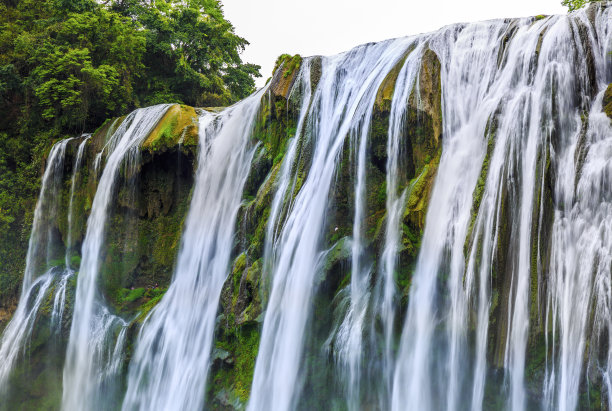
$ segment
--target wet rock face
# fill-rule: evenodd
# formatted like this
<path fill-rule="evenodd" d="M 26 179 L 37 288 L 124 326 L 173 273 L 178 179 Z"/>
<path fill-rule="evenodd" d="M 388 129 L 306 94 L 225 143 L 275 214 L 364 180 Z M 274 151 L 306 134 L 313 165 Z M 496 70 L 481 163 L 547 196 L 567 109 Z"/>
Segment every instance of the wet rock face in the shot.
<path fill-rule="evenodd" d="M 197 166 L 198 124 L 198 115 L 191 106 L 173 105 L 141 145 L 140 163 L 136 175 L 130 176 L 119 187 L 115 206 L 112 212 L 107 234 L 107 252 L 102 265 L 101 277 L 104 291 L 108 299 L 118 311 L 134 312 L 139 311 L 148 303 L 154 304 L 169 286 L 178 252 L 183 223 L 187 214 Z"/>
<path fill-rule="evenodd" d="M 153 156 L 162 154 L 169 151 L 178 150 L 187 155 L 194 155 L 197 150 L 199 137 L 198 132 L 199 125 L 197 112 L 193 107 L 175 104 L 169 108 L 164 116 L 141 145 L 143 154 Z"/>
<path fill-rule="evenodd" d="M 17 300 L 16 298 L 9 301 L 2 301 L 2 307 L 0 307 L 0 332 L 2 332 L 12 317 L 13 314 L 17 307 Z"/>
<path fill-rule="evenodd" d="M 300 67 L 302 63 L 302 57 L 298 55 L 291 56 L 287 55 L 281 55 L 277 60 L 274 74 L 271 81 L 269 89 L 273 96 L 287 100 L 290 92 L 299 72 Z"/>
<path fill-rule="evenodd" d="M 603 99 L 602 106 L 604 111 L 611 120 L 612 120 L 612 83 L 610 84 L 609 84 L 605 92 Z"/>

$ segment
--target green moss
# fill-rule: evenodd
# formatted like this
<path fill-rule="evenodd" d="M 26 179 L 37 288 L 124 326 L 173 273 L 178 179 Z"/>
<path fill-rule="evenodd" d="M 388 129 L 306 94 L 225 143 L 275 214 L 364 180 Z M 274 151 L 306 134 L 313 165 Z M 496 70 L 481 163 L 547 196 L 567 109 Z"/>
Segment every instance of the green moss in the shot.
<path fill-rule="evenodd" d="M 600 381 L 592 383 L 586 377 L 586 386 L 582 387 L 579 396 L 578 405 L 578 409 L 583 410 L 603 410 L 608 409 L 604 406 L 607 405 L 607 399 L 602 398 L 602 391 L 603 381 Z"/>
<path fill-rule="evenodd" d="M 612 120 L 612 83 L 610 83 L 607 88 L 604 94 L 603 100 L 602 102 L 603 110 L 610 119 Z"/>
<path fill-rule="evenodd" d="M 263 96 L 260 108 L 252 136 L 253 139 L 263 144 L 265 154 L 269 162 L 276 166 L 283 158 L 288 146 L 287 142 L 296 135 L 297 120 L 295 109 L 292 104 L 287 101 L 282 94 L 277 95 L 272 94 Z"/>
<path fill-rule="evenodd" d="M 63 258 L 57 258 L 49 261 L 47 265 L 47 269 L 54 267 L 63 266 L 65 265 L 65 259 Z"/>
<path fill-rule="evenodd" d="M 406 208 L 404 212 L 404 221 L 409 221 L 415 228 L 424 229 L 425 219 L 427 209 L 431 192 L 439 164 L 441 153 L 441 148 L 439 148 L 430 162 L 424 165 L 418 173 L 416 177 L 411 180 L 408 185 L 407 192 Z"/>
<path fill-rule="evenodd" d="M 94 131 L 93 135 L 98 134 L 102 132 L 102 130 L 106 129 L 113 121 L 115 119 L 105 119 L 105 121 Z"/>
<path fill-rule="evenodd" d="M 140 306 L 140 312 L 137 318 L 137 322 L 142 322 L 147 317 L 150 312 L 161 300 L 165 294 L 168 288 L 157 288 L 153 289 L 150 289 L 145 292 L 144 297 L 148 299 Z"/>
<path fill-rule="evenodd" d="M 293 56 L 286 54 L 281 54 L 276 60 L 275 65 L 273 71 L 275 72 L 279 67 L 283 66 L 283 78 L 286 78 L 293 74 L 300 67 L 303 60 L 301 56 L 297 54 Z"/>
<path fill-rule="evenodd" d="M 151 153 L 163 152 L 180 145 L 184 149 L 193 149 L 197 147 L 198 141 L 198 116 L 193 107 L 175 104 L 171 106 L 149 135 L 142 144 L 141 148 Z"/>
<path fill-rule="evenodd" d="M 283 73 L 283 77 L 286 78 L 290 76 L 292 74 L 297 70 L 298 70 L 301 65 L 302 61 L 302 57 L 299 55 L 295 55 L 287 62 L 286 67 Z"/>
<path fill-rule="evenodd" d="M 323 268 L 324 271 L 329 271 L 333 266 L 337 264 L 341 261 L 346 259 L 350 257 L 351 253 L 351 249 L 350 245 L 351 241 L 349 236 L 342 238 L 336 242 L 330 250 L 326 254 L 324 259 Z"/>
<path fill-rule="evenodd" d="M 490 130 L 487 135 L 488 136 L 487 145 L 487 150 L 481 168 L 478 180 L 472 196 L 472 204 L 470 221 L 466 238 L 466 242 L 464 248 L 464 254 L 467 256 L 472 239 L 471 239 L 474 226 L 479 211 L 487 180 L 491 156 L 492 156 L 495 145 L 495 130 Z"/>
<path fill-rule="evenodd" d="M 72 255 L 70 261 L 71 267 L 79 268 L 81 263 L 81 256 L 77 255 Z"/>
<path fill-rule="evenodd" d="M 253 378 L 256 357 L 258 352 L 260 335 L 257 327 L 250 326 L 232 329 L 220 339 L 216 340 L 216 349 L 224 353 L 217 360 L 213 366 L 211 378 L 212 382 L 211 392 L 209 392 L 209 396 L 215 395 L 214 401 L 219 402 L 219 394 L 224 393 L 229 393 L 231 397 L 236 397 L 243 405 L 248 401 Z"/>
<path fill-rule="evenodd" d="M 143 297 L 145 293 L 145 288 L 141 287 L 140 288 L 130 289 L 124 288 L 119 291 L 119 298 L 121 302 L 127 303 L 132 302 Z"/>

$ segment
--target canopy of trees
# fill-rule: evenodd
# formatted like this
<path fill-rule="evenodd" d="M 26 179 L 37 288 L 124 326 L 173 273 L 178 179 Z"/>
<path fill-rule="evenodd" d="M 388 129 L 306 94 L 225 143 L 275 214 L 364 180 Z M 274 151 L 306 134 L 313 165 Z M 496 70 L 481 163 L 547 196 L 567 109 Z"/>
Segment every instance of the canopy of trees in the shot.
<path fill-rule="evenodd" d="M 135 108 L 160 103 L 183 103 L 195 106 L 220 106 L 229 104 L 250 94 L 255 88 L 254 77 L 259 77 L 259 66 L 243 63 L 239 54 L 249 42 L 234 33 L 233 26 L 224 17 L 219 0 L 28 0 L 0 0 L 0 137 L 0 288 L 16 288 L 17 284 L 6 284 L 8 271 L 14 272 L 23 264 L 32 212 L 38 191 L 42 160 L 54 140 L 86 131 L 92 131 L 107 118 L 125 114 Z"/>

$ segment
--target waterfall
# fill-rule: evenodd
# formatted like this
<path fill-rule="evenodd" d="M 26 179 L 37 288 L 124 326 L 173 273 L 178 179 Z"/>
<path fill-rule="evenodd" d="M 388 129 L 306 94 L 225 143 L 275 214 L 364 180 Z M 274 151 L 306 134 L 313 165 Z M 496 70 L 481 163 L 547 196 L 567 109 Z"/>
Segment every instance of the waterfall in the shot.
<path fill-rule="evenodd" d="M 571 119 L 573 127 L 567 127 L 556 150 L 558 154 L 558 176 L 554 190 L 555 205 L 550 264 L 551 275 L 547 296 L 547 327 L 554 337 L 548 342 L 554 355 L 549 361 L 550 365 L 544 392 L 545 405 L 546 409 L 572 410 L 577 408 L 580 382 L 584 370 L 583 366 L 585 349 L 590 357 L 587 373 L 590 380 L 593 376 L 590 367 L 602 370 L 606 379 L 609 375 L 608 366 L 596 363 L 598 334 L 602 333 L 602 321 L 610 322 L 607 305 L 610 300 L 610 289 L 604 285 L 610 282 L 612 258 L 610 254 L 612 235 L 610 180 L 610 152 L 612 140 L 612 127 L 609 119 L 602 111 L 601 104 L 604 90 L 607 85 L 605 75 L 610 66 L 609 56 L 612 40 L 610 29 L 603 24 L 607 20 L 601 20 L 588 34 L 586 46 L 590 48 L 598 70 L 596 80 L 597 90 L 586 120 L 581 118 L 579 111 L 575 111 Z M 575 79 L 588 78 L 587 67 L 578 60 L 575 64 L 582 74 Z M 594 310 L 595 316 L 593 335 L 588 335 L 589 317 Z M 586 14 L 580 14 L 572 26 L 575 32 L 578 23 L 588 23 Z M 588 85 L 578 84 L 583 94 L 588 94 Z M 609 12 L 601 15 L 599 19 L 610 19 Z M 589 336 L 592 346 L 587 349 Z"/>
<path fill-rule="evenodd" d="M 539 265 L 544 254 L 535 226 L 541 225 L 547 157 L 556 154 L 568 160 L 559 169 L 570 175 L 558 177 L 558 183 L 574 191 L 574 150 L 564 155 L 564 145 L 577 143 L 580 132 L 580 107 L 574 95 L 588 96 L 589 90 L 576 79 L 588 79 L 587 54 L 591 49 L 602 57 L 592 33 L 586 41 L 578 35 L 580 22 L 587 28 L 587 15 L 582 11 L 570 17 L 552 17 L 539 21 L 522 20 L 514 23 L 494 22 L 448 29 L 456 40 L 449 45 L 447 36 L 432 40 L 432 47 L 443 60 L 444 135 L 446 139 L 427 218 L 422 247 L 413 281 L 394 382 L 393 409 L 432 409 L 461 409 L 469 403 L 473 409 L 481 409 L 484 392 L 488 326 L 491 303 L 491 280 L 495 273 L 496 250 L 500 245 L 505 212 L 517 223 L 511 230 L 506 270 L 511 270 L 504 361 L 508 386 L 508 408 L 521 411 L 527 407 L 524 379 L 528 333 L 533 312 L 538 312 L 538 301 L 531 301 L 533 279 L 541 276 Z M 555 223 L 551 259 L 552 295 L 549 307 L 558 307 L 556 300 L 563 294 L 555 284 L 555 277 L 569 271 L 563 264 L 573 264 L 568 245 L 576 246 L 573 231 L 565 234 L 565 247 L 559 238 L 563 223 Z M 566 369 L 573 380 L 573 385 L 564 385 L 564 377 L 559 384 L 559 408 L 575 409 L 584 348 L 579 339 L 565 344 L 566 351 L 571 346 L 575 369 Z M 470 364 L 467 341 L 472 305 L 476 310 L 475 364 Z M 586 322 L 589 296 L 581 295 L 582 312 L 567 301 L 563 307 Z M 572 199 L 558 187 L 556 196 L 559 204 L 572 204 Z M 482 195 L 477 213 L 470 217 L 476 195 Z M 436 305 L 442 291 L 448 295 L 448 303 Z M 596 68 L 601 76 L 604 58 L 596 58 Z M 445 285 L 436 284 L 441 273 L 449 277 Z M 432 387 L 448 387 L 442 397 Z M 469 245 L 467 266 L 464 259 L 464 244 Z M 567 328 L 580 328 L 580 322 L 568 323 Z M 461 385 L 471 380 L 471 390 L 464 390 Z M 572 287 L 572 293 L 578 293 L 588 287 Z M 503 37 L 509 40 L 500 51 Z M 589 259 L 575 259 L 584 265 Z M 504 210 L 508 200 L 513 208 Z M 574 398 L 568 407 L 566 397 Z M 565 113 L 560 120 L 556 113 Z"/>
<path fill-rule="evenodd" d="M 113 367 L 109 366 L 116 350 L 115 337 L 128 325 L 125 321 L 109 312 L 98 290 L 97 281 L 100 265 L 100 254 L 103 246 L 106 221 L 121 167 L 124 163 L 127 170 L 126 174 L 130 175 L 138 164 L 139 145 L 168 109 L 169 105 L 160 105 L 134 111 L 122 123 L 107 143 L 108 155 L 92 205 L 82 249 L 82 259 L 77 284 L 73 316 L 64 367 L 62 410 L 104 409 L 110 406 L 107 402 L 110 386 L 117 383 L 116 376 L 110 372 Z"/>
<path fill-rule="evenodd" d="M 278 247 L 278 234 L 281 214 L 292 206 L 292 200 L 295 193 L 297 173 L 292 173 L 297 163 L 298 147 L 300 142 L 299 138 L 294 137 L 291 142 L 282 163 L 278 181 L 277 193 L 272 201 L 268 225 L 266 233 L 264 255 L 264 261 L 268 264 L 272 262 L 275 258 L 273 255 Z M 303 92 L 299 118 L 297 124 L 296 130 L 303 130 L 312 96 L 312 86 L 310 76 L 310 72 L 311 64 L 310 60 L 305 60 L 303 64 L 291 92 L 292 94 L 296 90 Z M 265 269 L 269 272 L 269 266 Z"/>
<path fill-rule="evenodd" d="M 0 339 L 0 410 L 11 406 L 19 386 L 10 379 L 28 380 L 28 355 L 49 343 L 64 379 L 47 382 L 49 405 L 62 399 L 61 410 L 199 410 L 219 407 L 265 411 L 316 409 L 377 410 L 564 410 L 612 408 L 612 125 L 604 103 L 612 76 L 612 5 L 600 2 L 565 16 L 543 16 L 451 25 L 431 33 L 364 45 L 336 56 L 282 60 L 268 85 L 244 100 L 220 111 L 190 110 L 184 127 L 185 106 L 160 105 L 139 109 L 94 134 L 58 141 L 49 152 L 33 219 L 21 294 L 16 310 Z M 148 294 L 121 306 L 105 288 L 107 256 L 114 245 L 110 235 L 116 199 L 125 207 L 121 183 L 127 184 L 135 223 L 117 228 L 125 233 L 138 228 L 147 241 L 165 223 L 172 253 L 149 278 L 149 262 L 139 248 L 131 275 L 147 279 L 133 282 Z M 150 185 L 153 198 L 136 199 L 136 174 Z M 147 146 L 152 131 L 180 126 L 181 136 L 161 131 L 155 148 Z M 172 188 L 192 178 L 184 159 L 195 165 L 193 190 Z M 96 188 L 93 202 L 81 208 L 79 192 Z M 83 242 L 80 237 L 82 214 L 89 213 Z M 198 112 L 198 135 L 190 119 Z M 49 366 L 36 358 L 31 369 Z"/>
<path fill-rule="evenodd" d="M 0 343 L 0 394 L 6 394 L 8 378 L 20 353 L 25 351 L 25 344 L 32 332 L 37 313 L 53 281 L 57 269 L 49 268 L 46 273 L 36 278 L 37 273 L 49 266 L 53 257 L 49 252 L 51 245 L 50 222 L 57 218 L 58 206 L 61 196 L 61 185 L 63 174 L 66 148 L 71 139 L 65 139 L 55 144 L 50 151 L 42 181 L 41 190 L 34 214 L 32 232 L 30 237 L 25 270 L 21 295 L 16 312 L 4 331 Z M 44 264 L 42 254 L 44 249 Z"/>
<path fill-rule="evenodd" d="M 451 300 L 462 299 L 459 279 L 463 272 L 463 245 L 469 222 L 472 196 L 484 154 L 484 126 L 480 120 L 488 116 L 475 106 L 483 101 L 483 93 L 494 73 L 491 69 L 491 61 L 495 63 L 497 43 L 501 23 L 471 25 L 465 28 L 458 26 L 449 28 L 449 33 L 441 33 L 438 39 L 432 39 L 431 46 L 442 60 L 444 137 L 442 155 L 430 202 L 421 247 L 410 290 L 408 310 L 403 330 L 395 371 L 392 402 L 393 409 L 398 410 L 408 407 L 412 409 L 430 409 L 443 408 L 446 396 L 451 408 L 454 393 L 441 394 L 432 392 L 432 387 L 438 384 L 435 373 L 437 368 L 436 361 L 442 361 L 442 351 L 435 331 L 438 320 L 436 316 L 437 278 L 443 272 L 448 277 L 451 303 L 461 309 L 460 302 Z M 448 358 L 451 378 L 442 385 L 453 391 L 454 385 L 452 370 L 454 358 Z M 454 43 L 440 42 L 447 37 L 456 37 Z M 453 315 L 462 315 L 452 309 Z M 449 47 L 440 51 L 437 47 Z"/>
<path fill-rule="evenodd" d="M 400 40 L 362 47 L 336 57 L 323 59 L 322 75 L 309 107 L 313 114 L 304 126 L 306 136 L 297 135 L 296 139 L 307 137 L 315 143 L 308 175 L 297 195 L 277 241 L 273 261 L 264 265 L 271 268 L 272 286 L 264 320 L 259 354 L 257 358 L 249 410 L 288 410 L 294 405 L 298 382 L 303 339 L 309 311 L 308 307 L 313 293 L 315 275 L 320 268 L 325 253 L 321 243 L 331 182 L 347 135 L 354 136 L 357 141 L 365 139 L 376 93 L 381 82 L 406 49 L 409 39 Z M 363 302 L 366 297 L 364 288 L 367 280 L 361 279 L 356 286 L 352 309 L 339 333 L 344 342 L 361 341 Z M 360 358 L 347 358 L 350 373 L 357 373 L 355 365 Z M 367 278 L 368 273 L 356 272 L 360 267 L 354 267 L 355 278 Z M 347 352 L 343 356 L 359 355 L 359 352 Z M 285 196 L 280 190 L 276 195 Z"/>
<path fill-rule="evenodd" d="M 64 164 L 66 148 L 71 139 L 65 139 L 55 144 L 50 151 L 42 181 L 41 191 L 34 214 L 34 218 L 32 226 L 32 232 L 30 236 L 26 261 L 26 265 L 22 288 L 22 295 L 24 295 L 30 287 L 36 275 L 41 269 L 41 265 L 46 264 L 51 261 L 53 257 L 50 252 L 52 245 L 50 221 L 57 218 L 58 209 L 61 196 L 61 187 L 64 169 Z"/>
<path fill-rule="evenodd" d="M 393 375 L 394 353 L 394 324 L 396 316 L 397 287 L 395 281 L 396 260 L 401 238 L 400 226 L 406 204 L 406 198 L 413 187 L 401 188 L 399 179 L 402 165 L 401 152 L 406 149 L 402 137 L 406 112 L 407 102 L 415 84 L 419 60 L 423 49 L 422 44 L 408 56 L 398 76 L 392 102 L 389 124 L 387 147 L 386 201 L 387 218 L 385 224 L 385 242 L 382 254 L 381 275 L 380 283 L 382 288 L 380 300 L 376 302 L 376 308 L 383 320 L 384 332 L 384 354 L 382 372 L 385 388 L 380 400 L 381 409 L 389 409 L 388 399 L 391 393 Z"/>
<path fill-rule="evenodd" d="M 28 361 L 27 356 L 33 334 L 42 330 L 36 328 L 44 306 L 52 300 L 52 307 L 49 313 L 49 325 L 51 334 L 57 336 L 61 334 L 63 315 L 65 307 L 68 281 L 74 273 L 68 264 L 70 239 L 68 240 L 64 257 L 65 265 L 61 265 L 58 255 L 62 247 L 54 236 L 53 225 L 61 216 L 62 189 L 67 147 L 77 139 L 69 138 L 55 144 L 50 151 L 42 181 L 40 194 L 35 211 L 27 258 L 23 289 L 16 312 L 4 331 L 0 345 L 0 356 L 3 360 L 0 369 L 0 396 L 7 400 L 9 395 L 9 378 L 16 366 L 26 366 L 18 362 L 21 354 L 24 364 Z M 85 136 L 79 144 L 78 152 L 72 168 L 71 187 L 68 201 L 72 205 L 77 179 L 77 175 L 81 167 L 84 149 L 89 137 Z M 71 205 L 67 214 L 68 232 L 72 231 L 72 217 L 73 209 Z M 51 348 L 49 355 L 59 354 Z M 6 409 L 3 404 L 0 409 Z"/>
<path fill-rule="evenodd" d="M 218 304 L 223 284 L 228 273 L 234 226 L 241 199 L 243 187 L 249 172 L 253 149 L 249 140 L 262 91 L 219 114 L 205 113 L 200 120 L 200 144 L 197 176 L 189 214 L 186 221 L 175 273 L 170 287 L 159 304 L 146 320 L 139 335 L 129 373 L 127 393 L 123 405 L 124 410 L 202 409 L 206 390 L 206 380 L 209 369 Z"/>

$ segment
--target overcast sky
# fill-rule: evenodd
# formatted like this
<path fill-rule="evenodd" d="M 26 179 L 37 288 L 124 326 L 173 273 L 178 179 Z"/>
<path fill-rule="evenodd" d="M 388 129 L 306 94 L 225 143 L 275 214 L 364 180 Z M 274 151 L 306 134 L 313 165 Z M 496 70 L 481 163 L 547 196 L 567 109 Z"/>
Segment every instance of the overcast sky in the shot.
<path fill-rule="evenodd" d="M 226 18 L 233 23 L 236 33 L 251 42 L 242 55 L 244 61 L 261 65 L 262 78 L 257 81 L 258 86 L 262 86 L 271 74 L 276 57 L 282 53 L 299 54 L 303 56 L 336 54 L 349 49 L 359 44 L 432 31 L 451 23 L 476 21 L 496 18 L 529 16 L 541 14 L 565 14 L 567 9 L 561 5 L 559 0 L 350 0 L 222 0 Z"/>

